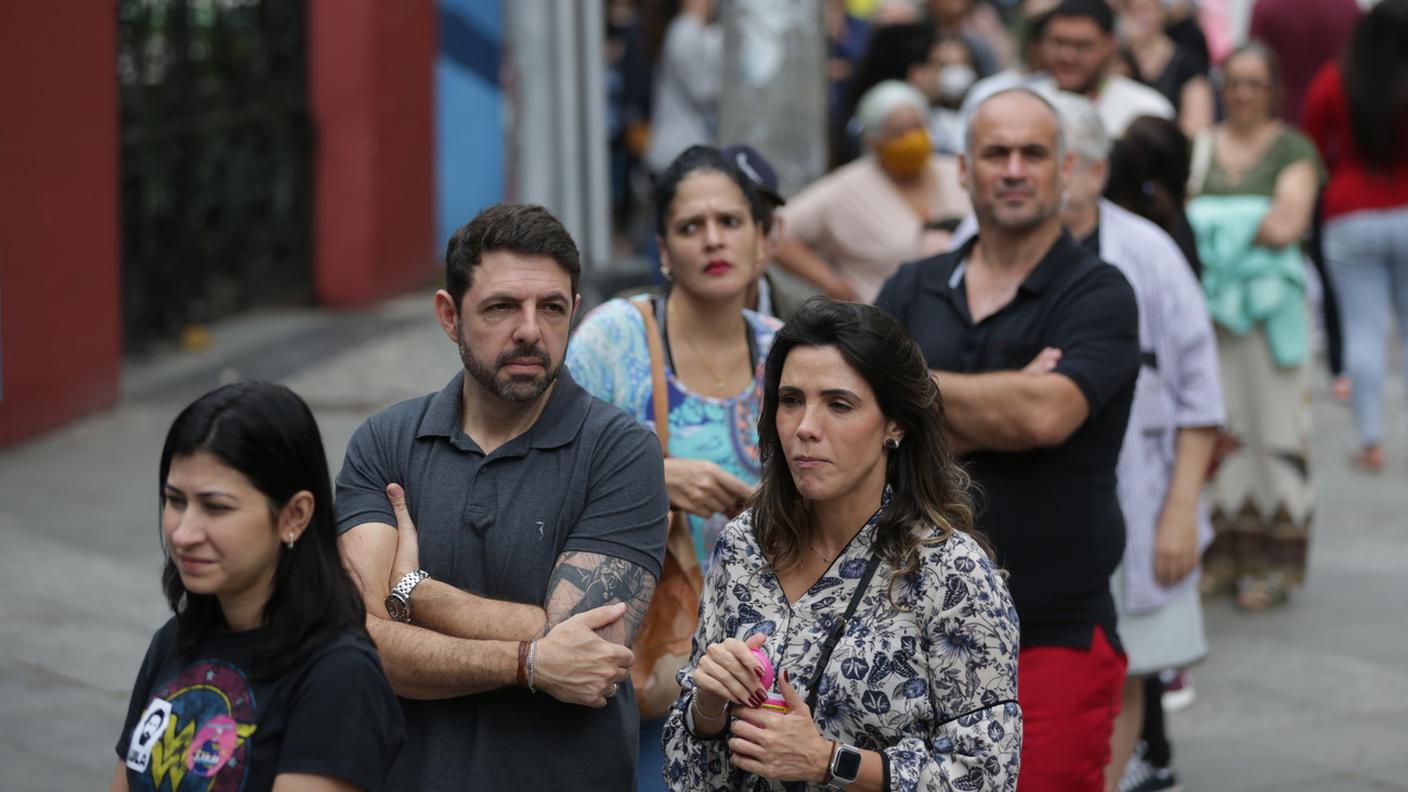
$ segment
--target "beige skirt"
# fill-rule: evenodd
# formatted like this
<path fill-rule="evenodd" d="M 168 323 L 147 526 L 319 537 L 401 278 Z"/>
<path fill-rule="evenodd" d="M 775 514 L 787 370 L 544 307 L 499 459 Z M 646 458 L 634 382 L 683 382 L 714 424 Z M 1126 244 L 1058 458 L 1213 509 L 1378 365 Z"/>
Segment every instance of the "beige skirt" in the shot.
<path fill-rule="evenodd" d="M 1309 454 L 1311 423 L 1309 360 L 1288 369 L 1275 365 L 1263 330 L 1259 326 L 1241 337 L 1217 326 L 1216 331 L 1228 429 L 1241 445 L 1224 459 L 1212 485 L 1212 522 L 1217 536 L 1204 557 L 1205 589 L 1221 589 L 1243 577 L 1280 573 L 1291 588 L 1303 581 L 1314 503 Z"/>

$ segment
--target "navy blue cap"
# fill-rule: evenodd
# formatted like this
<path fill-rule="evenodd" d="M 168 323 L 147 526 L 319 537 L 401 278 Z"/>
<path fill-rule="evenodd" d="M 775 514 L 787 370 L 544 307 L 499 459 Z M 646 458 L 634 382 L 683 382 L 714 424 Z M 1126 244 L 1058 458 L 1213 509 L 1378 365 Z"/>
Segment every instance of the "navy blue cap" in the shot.
<path fill-rule="evenodd" d="M 779 206 L 786 203 L 780 192 L 778 178 L 773 168 L 757 150 L 745 144 L 737 144 L 724 147 L 720 150 L 725 157 L 734 162 L 737 166 L 755 185 L 764 196 Z"/>

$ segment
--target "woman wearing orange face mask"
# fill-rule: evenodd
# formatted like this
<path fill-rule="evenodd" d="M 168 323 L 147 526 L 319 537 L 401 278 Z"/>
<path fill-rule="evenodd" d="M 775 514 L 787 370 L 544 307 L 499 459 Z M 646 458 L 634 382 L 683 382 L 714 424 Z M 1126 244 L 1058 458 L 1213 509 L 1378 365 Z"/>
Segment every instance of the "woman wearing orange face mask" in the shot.
<path fill-rule="evenodd" d="M 885 81 L 870 89 L 859 102 L 857 113 L 866 154 L 807 187 L 783 209 L 785 235 L 776 258 L 782 267 L 815 283 L 822 292 L 839 299 L 872 301 L 882 284 L 902 263 L 943 250 L 952 226 L 970 211 L 967 196 L 958 183 L 956 158 L 935 155 L 926 122 L 929 106 L 923 94 L 901 81 Z"/>

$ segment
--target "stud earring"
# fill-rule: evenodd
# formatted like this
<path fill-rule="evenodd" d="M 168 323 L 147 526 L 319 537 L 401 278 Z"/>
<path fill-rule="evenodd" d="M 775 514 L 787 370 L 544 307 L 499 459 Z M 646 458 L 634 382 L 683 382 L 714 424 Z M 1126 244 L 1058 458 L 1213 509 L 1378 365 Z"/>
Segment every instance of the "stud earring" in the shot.
<path fill-rule="evenodd" d="M 672 272 L 668 265 L 662 262 L 659 268 L 662 277 L 668 281 L 673 279 Z"/>
<path fill-rule="evenodd" d="M 899 449 L 900 443 L 898 439 L 892 437 L 885 439 L 883 444 L 886 449 L 892 451 Z"/>

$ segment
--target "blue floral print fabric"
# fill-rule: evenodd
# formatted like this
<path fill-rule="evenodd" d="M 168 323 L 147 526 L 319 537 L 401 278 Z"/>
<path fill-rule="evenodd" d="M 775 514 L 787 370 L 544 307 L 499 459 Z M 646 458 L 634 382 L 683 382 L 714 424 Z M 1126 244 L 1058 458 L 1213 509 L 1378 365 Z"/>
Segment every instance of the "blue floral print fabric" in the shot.
<path fill-rule="evenodd" d="M 957 532 L 944 539 L 936 528 L 920 546 L 920 571 L 890 583 L 896 570 L 882 561 L 825 669 L 816 668 L 824 642 L 854 594 L 870 553 L 882 506 L 822 577 L 795 602 L 789 604 L 775 573 L 763 556 L 753 534 L 751 512 L 746 512 L 726 527 L 706 579 L 691 659 L 678 676 L 684 692 L 671 711 L 664 731 L 665 779 L 671 790 L 784 790 L 782 782 L 751 777 L 729 764 L 727 739 L 697 739 L 686 726 L 685 711 L 694 693 L 693 672 L 705 648 L 730 636 L 743 640 L 759 631 L 770 636 L 763 648 L 780 668 L 785 667 L 803 699 L 816 685 L 818 694 L 813 716 L 821 736 L 888 755 L 892 790 L 1014 790 L 1017 778 L 1023 727 L 1017 696 L 1018 619 L 1003 578 L 971 536 Z"/>
<path fill-rule="evenodd" d="M 780 322 L 745 309 L 743 314 L 753 334 L 759 359 L 753 382 L 744 392 L 725 398 L 714 398 L 691 391 L 668 370 L 670 456 L 711 461 L 748 484 L 755 484 L 761 474 L 756 426 L 762 403 L 762 364 Z M 624 299 L 609 300 L 586 315 L 572 337 L 565 360 L 574 380 L 592 395 L 617 406 L 654 431 L 656 419 L 652 397 L 652 373 L 643 320 L 637 309 Z M 702 571 L 707 573 L 715 546 L 727 519 L 719 513 L 707 519 L 689 514 L 689 521 Z"/>

